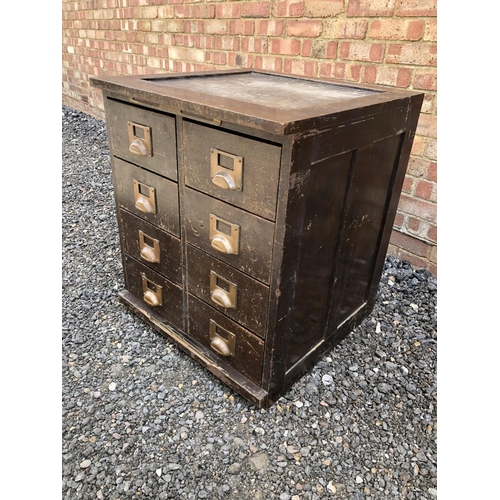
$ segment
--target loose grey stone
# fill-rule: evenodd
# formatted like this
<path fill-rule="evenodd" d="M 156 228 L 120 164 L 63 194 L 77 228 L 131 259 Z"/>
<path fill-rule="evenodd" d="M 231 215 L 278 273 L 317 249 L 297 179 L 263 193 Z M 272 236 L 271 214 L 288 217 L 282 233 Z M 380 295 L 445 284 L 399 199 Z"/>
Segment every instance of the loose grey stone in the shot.
<path fill-rule="evenodd" d="M 387 393 L 391 391 L 391 387 L 389 384 L 385 383 L 379 383 L 377 387 L 378 391 L 383 393 Z"/>
<path fill-rule="evenodd" d="M 176 463 L 168 463 L 167 465 L 167 469 L 173 471 L 173 470 L 177 470 L 181 469 L 181 465 Z"/>
<path fill-rule="evenodd" d="M 249 460 L 252 466 L 255 470 L 261 471 L 265 471 L 268 467 L 270 463 L 268 458 L 266 454 L 264 453 L 256 453 L 249 458 Z"/>
<path fill-rule="evenodd" d="M 241 466 L 239 463 L 232 463 L 234 464 L 230 465 L 228 469 L 231 474 L 236 474 L 240 472 Z"/>
<path fill-rule="evenodd" d="M 308 394 L 317 394 L 318 392 L 318 388 L 316 384 L 310 382 L 306 384 L 306 390 Z"/>

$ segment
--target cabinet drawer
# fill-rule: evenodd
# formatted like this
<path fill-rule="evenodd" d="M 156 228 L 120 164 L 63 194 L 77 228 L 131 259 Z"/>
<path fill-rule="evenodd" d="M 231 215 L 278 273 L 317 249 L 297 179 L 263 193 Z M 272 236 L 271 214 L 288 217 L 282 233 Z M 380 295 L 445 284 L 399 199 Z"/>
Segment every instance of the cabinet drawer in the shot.
<path fill-rule="evenodd" d="M 115 158 L 113 162 L 114 166 L 113 170 L 115 197 L 119 205 L 135 215 L 177 236 L 180 236 L 179 219 L 178 185 L 173 182 L 122 160 Z"/>
<path fill-rule="evenodd" d="M 189 294 L 189 334 L 217 354 L 224 360 L 259 385 L 261 380 L 264 344 L 262 340 L 198 299 Z"/>
<path fill-rule="evenodd" d="M 183 154 L 185 169 L 185 181 L 187 185 L 270 220 L 275 220 L 277 193 L 281 152 L 281 147 L 267 143 L 190 122 L 183 121 Z"/>
<path fill-rule="evenodd" d="M 274 224 L 264 219 L 248 213 L 193 190 L 185 189 L 185 226 L 187 241 L 210 254 L 240 270 L 268 284 L 270 277 L 274 228 Z"/>
<path fill-rule="evenodd" d="M 263 338 L 265 337 L 269 296 L 269 287 L 224 263 L 189 245 L 188 246 L 187 258 L 188 278 L 188 288 L 190 292 L 254 333 Z"/>
<path fill-rule="evenodd" d="M 179 239 L 122 209 L 119 212 L 122 229 L 121 234 L 125 252 L 149 267 L 178 284 L 182 284 L 181 259 L 181 243 Z"/>
<path fill-rule="evenodd" d="M 107 99 L 107 117 L 110 147 L 112 154 L 174 180 L 177 180 L 177 164 L 175 120 L 174 117 L 113 100 Z"/>
<path fill-rule="evenodd" d="M 183 321 L 183 296 L 181 287 L 176 285 L 138 261 L 127 255 L 126 254 L 124 259 L 125 267 L 125 277 L 127 290 L 158 312 L 168 321 L 180 329 L 184 328 Z"/>

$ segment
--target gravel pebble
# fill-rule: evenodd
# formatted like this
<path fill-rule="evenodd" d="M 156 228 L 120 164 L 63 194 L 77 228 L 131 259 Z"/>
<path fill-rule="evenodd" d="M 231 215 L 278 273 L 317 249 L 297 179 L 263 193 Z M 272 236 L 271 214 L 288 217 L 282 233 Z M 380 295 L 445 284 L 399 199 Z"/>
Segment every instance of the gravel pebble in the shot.
<path fill-rule="evenodd" d="M 96 499 L 123 500 L 127 498 L 192 500 L 201 499 L 275 500 L 336 498 L 340 500 L 433 499 L 437 496 L 437 394 L 436 373 L 437 325 L 436 317 L 437 281 L 427 271 L 413 268 L 410 264 L 389 255 L 386 259 L 373 312 L 268 410 L 258 410 L 120 304 L 116 294 L 124 288 L 118 231 L 105 123 L 64 106 L 62 112 L 63 149 L 62 274 L 62 500 Z"/>

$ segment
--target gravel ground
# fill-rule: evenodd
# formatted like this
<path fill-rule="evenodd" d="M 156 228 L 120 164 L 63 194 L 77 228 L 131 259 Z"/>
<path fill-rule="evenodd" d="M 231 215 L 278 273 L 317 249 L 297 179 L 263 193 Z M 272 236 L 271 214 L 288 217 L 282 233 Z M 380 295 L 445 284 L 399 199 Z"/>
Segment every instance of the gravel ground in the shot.
<path fill-rule="evenodd" d="M 436 311 L 437 281 L 426 271 L 412 268 L 408 263 L 389 256 L 386 261 L 374 312 L 290 391 L 268 410 L 257 410 L 119 303 L 116 292 L 124 288 L 105 126 L 103 122 L 63 106 L 62 115 L 63 144 L 62 401 L 62 499 L 260 499 L 297 500 L 330 498 L 354 500 L 385 499 L 433 499 L 437 497 L 436 417 L 437 411 L 436 362 L 437 340 Z"/>

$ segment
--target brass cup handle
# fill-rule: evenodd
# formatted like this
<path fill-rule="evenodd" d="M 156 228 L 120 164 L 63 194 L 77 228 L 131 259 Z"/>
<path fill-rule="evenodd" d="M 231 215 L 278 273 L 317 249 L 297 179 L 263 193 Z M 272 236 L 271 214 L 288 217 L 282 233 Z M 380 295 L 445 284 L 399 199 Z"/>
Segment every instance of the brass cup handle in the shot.
<path fill-rule="evenodd" d="M 140 138 L 137 138 L 131 143 L 129 147 L 129 151 L 134 154 L 142 156 L 146 156 L 148 155 L 148 151 L 145 144 L 144 143 Z"/>
<path fill-rule="evenodd" d="M 145 213 L 155 213 L 155 209 L 151 203 L 150 199 L 144 196 L 140 195 L 141 196 L 138 196 L 135 202 L 135 208 Z"/>
<path fill-rule="evenodd" d="M 158 262 L 158 258 L 153 248 L 152 248 L 148 246 L 145 246 L 141 249 L 140 253 L 140 257 L 145 260 L 151 263 L 155 263 Z"/>
<path fill-rule="evenodd" d="M 227 309 L 230 308 L 234 308 L 234 306 L 230 298 L 226 292 L 223 290 L 218 288 L 214 290 L 213 290 L 211 294 L 211 300 L 216 304 L 222 307 Z"/>
<path fill-rule="evenodd" d="M 148 290 L 149 291 L 144 292 L 143 297 L 144 301 L 153 307 L 160 305 L 160 303 L 156 294 L 152 291 Z"/>
<path fill-rule="evenodd" d="M 215 249 L 223 253 L 227 254 L 231 254 L 235 253 L 231 242 L 222 234 L 218 234 L 211 239 L 211 246 Z"/>
<path fill-rule="evenodd" d="M 212 183 L 218 187 L 227 190 L 233 190 L 231 191 L 237 190 L 236 184 L 232 176 L 229 172 L 220 170 L 221 171 L 216 172 L 212 179 Z"/>
<path fill-rule="evenodd" d="M 219 354 L 223 356 L 232 356 L 232 353 L 227 344 L 221 337 L 220 337 L 215 336 L 212 340 L 210 344 L 211 348 Z"/>

